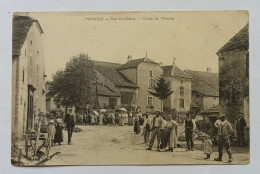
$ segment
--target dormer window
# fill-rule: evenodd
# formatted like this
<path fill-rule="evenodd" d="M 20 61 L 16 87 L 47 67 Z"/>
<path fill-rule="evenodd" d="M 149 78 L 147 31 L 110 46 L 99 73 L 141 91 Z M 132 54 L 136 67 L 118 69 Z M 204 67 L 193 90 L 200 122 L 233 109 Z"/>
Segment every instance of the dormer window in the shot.
<path fill-rule="evenodd" d="M 184 96 L 184 87 L 182 85 L 180 88 L 180 96 Z"/>

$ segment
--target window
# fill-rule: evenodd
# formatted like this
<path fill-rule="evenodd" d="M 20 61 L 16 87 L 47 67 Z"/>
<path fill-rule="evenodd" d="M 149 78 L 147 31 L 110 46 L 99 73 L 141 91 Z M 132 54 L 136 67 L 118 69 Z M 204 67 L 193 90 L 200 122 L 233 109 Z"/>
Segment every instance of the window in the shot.
<path fill-rule="evenodd" d="M 149 81 L 148 88 L 149 88 L 153 89 L 154 87 L 154 82 L 155 84 L 154 79 L 149 79 L 148 83 Z"/>
<path fill-rule="evenodd" d="M 37 52 L 38 57 L 40 53 L 38 49 Z"/>
<path fill-rule="evenodd" d="M 30 40 L 30 44 L 32 48 L 32 40 Z"/>
<path fill-rule="evenodd" d="M 153 73 L 150 69 L 149 71 L 149 75 L 148 84 L 148 88 L 154 89 L 152 88 L 154 88 L 154 84 Z"/>
<path fill-rule="evenodd" d="M 182 85 L 180 88 L 180 96 L 184 96 L 184 87 Z"/>
<path fill-rule="evenodd" d="M 150 106 L 154 105 L 153 104 L 153 97 L 148 97 L 148 101 L 147 105 Z"/>
<path fill-rule="evenodd" d="M 23 67 L 22 80 L 24 83 L 25 75 L 25 69 Z"/>
<path fill-rule="evenodd" d="M 25 57 L 26 55 L 26 48 L 25 50 Z"/>
<path fill-rule="evenodd" d="M 153 73 L 150 69 L 149 72 L 149 78 L 153 78 Z"/>
<path fill-rule="evenodd" d="M 184 108 L 184 99 L 180 99 L 180 108 Z"/>

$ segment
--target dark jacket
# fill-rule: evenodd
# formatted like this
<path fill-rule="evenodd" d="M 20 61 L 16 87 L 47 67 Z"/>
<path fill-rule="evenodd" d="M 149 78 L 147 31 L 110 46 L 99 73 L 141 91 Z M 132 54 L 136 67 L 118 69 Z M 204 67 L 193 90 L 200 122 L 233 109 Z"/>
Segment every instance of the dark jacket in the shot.
<path fill-rule="evenodd" d="M 236 130 L 244 130 L 244 127 L 246 127 L 246 122 L 244 118 L 242 116 L 241 118 L 236 120 Z"/>
<path fill-rule="evenodd" d="M 65 122 L 68 128 L 69 127 L 75 127 L 75 122 L 73 117 L 75 117 L 73 115 L 69 114 L 68 113 L 65 117 L 64 123 Z"/>

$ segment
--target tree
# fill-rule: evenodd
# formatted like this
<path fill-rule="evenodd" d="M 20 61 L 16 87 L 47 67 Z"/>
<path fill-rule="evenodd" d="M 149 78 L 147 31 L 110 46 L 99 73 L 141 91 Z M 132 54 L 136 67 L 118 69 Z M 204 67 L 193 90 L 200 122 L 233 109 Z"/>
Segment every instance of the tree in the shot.
<path fill-rule="evenodd" d="M 161 100 L 161 105 L 163 111 L 163 100 L 167 99 L 173 92 L 170 88 L 169 83 L 170 82 L 166 82 L 166 81 L 162 76 L 157 79 L 157 83 L 155 87 L 154 88 L 154 92 L 149 91 L 149 93 L 158 98 Z"/>
<path fill-rule="evenodd" d="M 88 56 L 84 54 L 79 55 L 71 58 L 69 62 L 67 62 L 65 69 L 57 71 L 53 76 L 53 80 L 50 84 L 50 92 L 47 94 L 54 97 L 54 100 L 57 105 L 61 105 L 66 107 L 74 106 L 78 109 L 85 109 L 86 105 L 92 103 L 93 101 L 94 88 L 92 84 L 96 78 L 96 73 L 92 62 Z"/>

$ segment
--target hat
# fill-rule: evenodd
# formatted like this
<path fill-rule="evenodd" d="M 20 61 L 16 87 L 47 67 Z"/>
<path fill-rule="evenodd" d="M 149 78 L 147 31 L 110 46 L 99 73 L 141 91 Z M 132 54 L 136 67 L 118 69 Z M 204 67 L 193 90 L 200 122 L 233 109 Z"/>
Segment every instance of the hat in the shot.
<path fill-rule="evenodd" d="M 222 114 L 218 117 L 221 118 L 225 118 L 225 116 L 226 115 Z"/>

